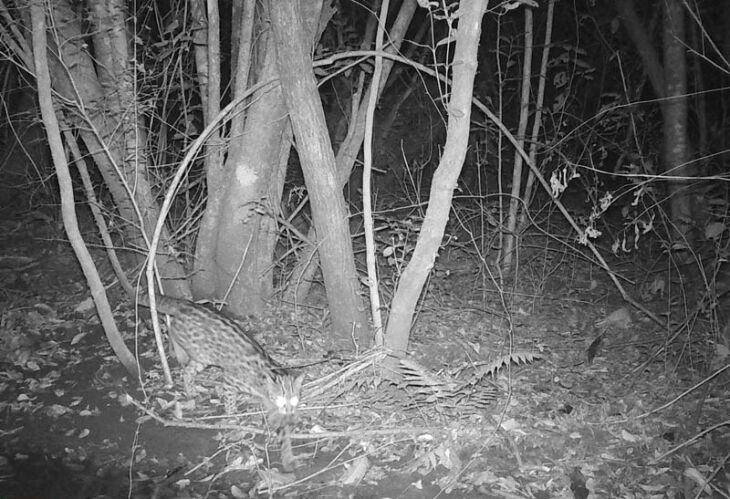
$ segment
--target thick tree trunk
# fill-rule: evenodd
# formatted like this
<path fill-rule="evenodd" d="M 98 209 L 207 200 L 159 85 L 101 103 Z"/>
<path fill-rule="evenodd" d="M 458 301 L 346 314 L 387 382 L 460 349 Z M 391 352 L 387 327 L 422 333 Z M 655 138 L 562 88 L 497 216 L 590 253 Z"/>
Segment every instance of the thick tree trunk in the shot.
<path fill-rule="evenodd" d="M 38 93 L 42 117 L 49 143 L 54 165 L 56 169 L 61 197 L 62 217 L 69 241 L 81 265 L 110 345 L 122 364 L 135 379 L 139 378 L 139 370 L 135 358 L 126 346 L 120 333 L 115 324 L 109 304 L 105 297 L 104 286 L 79 230 L 76 215 L 72 182 L 65 155 L 58 122 L 54 109 L 51 93 L 51 80 L 48 68 L 45 14 L 42 3 L 37 0 L 31 3 L 32 33 L 35 61 L 34 67 L 38 85 Z"/>
<path fill-rule="evenodd" d="M 54 23 L 61 43 L 59 53 L 61 61 L 54 57 L 48 61 L 54 89 L 64 98 L 71 102 L 78 102 L 79 112 L 74 120 L 80 136 L 102 175 L 122 219 L 133 222 L 123 226 L 128 240 L 140 250 L 146 250 L 146 238 L 133 221 L 139 220 L 135 206 L 136 202 L 141 216 L 140 224 L 147 235 L 151 233 L 159 214 L 151 188 L 146 178 L 144 141 L 145 134 L 135 130 L 136 122 L 134 118 L 121 121 L 125 115 L 129 115 L 131 75 L 126 65 L 130 55 L 119 53 L 128 47 L 121 5 L 112 5 L 110 11 L 97 11 L 93 18 L 99 26 L 93 42 L 104 60 L 99 73 L 85 46 L 79 17 L 66 0 L 59 0 L 52 3 Z M 179 278 L 186 274 L 175 260 L 164 255 L 158 255 L 158 266 L 163 278 Z M 187 286 L 183 281 L 168 279 L 166 283 L 167 292 L 179 295 L 186 294 Z M 166 247 L 170 236 L 165 234 L 163 243 Z M 131 151 L 131 158 L 125 155 Z"/>
<path fill-rule="evenodd" d="M 274 215 L 278 212 L 284 184 L 285 166 L 279 160 L 282 150 L 282 142 L 288 126 L 287 113 L 279 84 L 270 84 L 254 94 L 249 103 L 244 122 L 242 117 L 233 118 L 227 158 L 224 167 L 208 172 L 208 204 L 197 243 L 196 280 L 196 292 L 203 292 L 207 297 L 225 300 L 234 312 L 241 314 L 258 314 L 273 293 L 272 260 L 278 232 Z M 279 76 L 276 66 L 276 50 L 268 22 L 265 7 L 258 3 L 256 15 L 259 31 L 249 35 L 247 28 L 253 18 L 252 3 L 244 6 L 242 33 L 240 44 L 245 47 L 249 40 L 256 40 L 252 58 L 253 64 L 250 72 L 248 66 L 248 49 L 243 52 L 238 48 L 239 61 L 234 98 L 239 98 L 249 85 L 276 80 Z M 304 16 L 307 32 L 312 39 L 305 45 L 309 48 L 320 33 L 318 26 L 321 2 L 308 2 Z"/>
<path fill-rule="evenodd" d="M 271 296 L 273 287 L 271 267 L 274 246 L 277 234 L 275 220 L 268 214 L 277 208 L 283 189 L 284 171 L 278 171 L 280 143 L 286 124 L 286 110 L 279 85 L 273 85 L 266 88 L 256 95 L 247 113 L 244 133 L 240 136 L 231 138 L 228 156 L 224 169 L 227 174 L 227 182 L 222 188 L 221 207 L 218 214 L 215 234 L 212 243 L 214 247 L 215 297 L 225 299 L 234 312 L 241 314 L 257 314 L 261 312 L 265 301 Z M 275 47 L 270 33 L 264 33 L 259 40 L 265 45 L 258 81 L 265 81 L 279 77 L 275 65 Z"/>
<path fill-rule="evenodd" d="M 282 2 L 273 0 L 269 3 L 272 22 L 272 27 L 277 48 L 277 60 L 281 85 L 290 116 L 308 192 L 315 226 L 320 242 L 318 249 L 335 336 L 344 345 L 349 344 L 352 336 L 361 339 L 361 333 L 365 330 L 366 321 L 358 295 L 358 282 L 349 230 L 348 216 L 340 184 L 337 178 L 335 160 L 313 71 L 309 45 L 311 38 L 306 32 L 302 20 L 302 14 L 298 2 Z"/>

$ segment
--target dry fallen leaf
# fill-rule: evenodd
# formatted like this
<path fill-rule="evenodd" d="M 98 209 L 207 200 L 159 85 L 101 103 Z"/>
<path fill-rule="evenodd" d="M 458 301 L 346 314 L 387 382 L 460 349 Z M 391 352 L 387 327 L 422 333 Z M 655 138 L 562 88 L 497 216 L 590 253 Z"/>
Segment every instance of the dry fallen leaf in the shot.
<path fill-rule="evenodd" d="M 361 455 L 354 460 L 350 465 L 345 467 L 345 471 L 340 479 L 340 483 L 347 485 L 356 485 L 362 480 L 370 467 L 370 463 L 367 457 L 363 455 Z"/>

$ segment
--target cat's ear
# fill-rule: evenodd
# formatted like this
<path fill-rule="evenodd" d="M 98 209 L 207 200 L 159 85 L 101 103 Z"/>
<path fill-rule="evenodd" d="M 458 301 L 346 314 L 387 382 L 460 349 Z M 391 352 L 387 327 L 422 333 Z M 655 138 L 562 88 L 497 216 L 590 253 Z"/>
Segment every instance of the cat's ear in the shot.
<path fill-rule="evenodd" d="M 301 374 L 294 379 L 293 385 L 293 389 L 296 393 L 297 392 L 301 389 L 303 381 L 305 377 L 305 374 Z"/>

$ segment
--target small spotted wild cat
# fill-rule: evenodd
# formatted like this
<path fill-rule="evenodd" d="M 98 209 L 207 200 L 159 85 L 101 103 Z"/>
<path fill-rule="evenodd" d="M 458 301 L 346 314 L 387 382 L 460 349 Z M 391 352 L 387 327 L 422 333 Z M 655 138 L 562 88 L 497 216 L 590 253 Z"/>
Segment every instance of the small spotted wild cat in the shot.
<path fill-rule="evenodd" d="M 221 370 L 223 379 L 229 390 L 253 395 L 261 400 L 268 411 L 278 418 L 294 416 L 299 400 L 303 375 L 295 377 L 275 362 L 249 332 L 245 330 L 236 322 L 213 310 L 190 301 L 157 295 L 156 302 L 158 311 L 172 317 L 169 333 L 177 345 L 183 349 L 190 359 L 184 373 L 186 391 L 190 390 L 194 373 L 208 366 L 215 366 Z M 144 306 L 149 306 L 148 300 L 146 296 L 140 301 Z M 227 404 L 226 412 L 232 412 Z"/>

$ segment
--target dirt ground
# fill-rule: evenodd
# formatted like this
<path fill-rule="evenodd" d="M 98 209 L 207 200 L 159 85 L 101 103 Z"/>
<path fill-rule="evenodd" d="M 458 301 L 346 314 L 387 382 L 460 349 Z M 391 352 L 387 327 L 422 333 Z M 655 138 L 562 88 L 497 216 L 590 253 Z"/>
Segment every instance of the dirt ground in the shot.
<path fill-rule="evenodd" d="M 278 439 L 270 435 L 255 403 L 241 403 L 248 412 L 235 418 L 222 416 L 222 403 L 211 389 L 188 401 L 178 384 L 165 388 L 147 320 L 139 319 L 107 274 L 118 323 L 146 369 L 143 388 L 123 372 L 105 339 L 80 271 L 57 223 L 33 213 L 4 218 L 0 224 L 0 499 L 12 498 L 235 497 L 400 498 L 473 497 L 496 498 L 651 498 L 730 497 L 727 371 L 694 390 L 688 390 L 728 362 L 727 347 L 708 341 L 700 319 L 682 341 L 665 344 L 666 333 L 625 306 L 602 274 L 571 258 L 556 259 L 538 255 L 523 266 L 518 283 L 506 282 L 504 294 L 486 280 L 466 251 L 443 251 L 415 326 L 404 386 L 386 386 L 353 352 L 303 369 L 307 374 L 302 411 L 291 438 L 298 465 L 292 472 L 282 469 Z M 272 306 L 270 315 L 257 323 L 258 337 L 275 358 L 290 366 L 324 358 L 327 351 L 326 314 L 317 308 L 299 311 Z M 324 394 L 308 397 L 325 374 L 345 372 Z M 512 328 L 502 313 L 501 296 L 510 302 Z M 646 303 L 661 314 L 667 306 L 660 296 Z"/>

